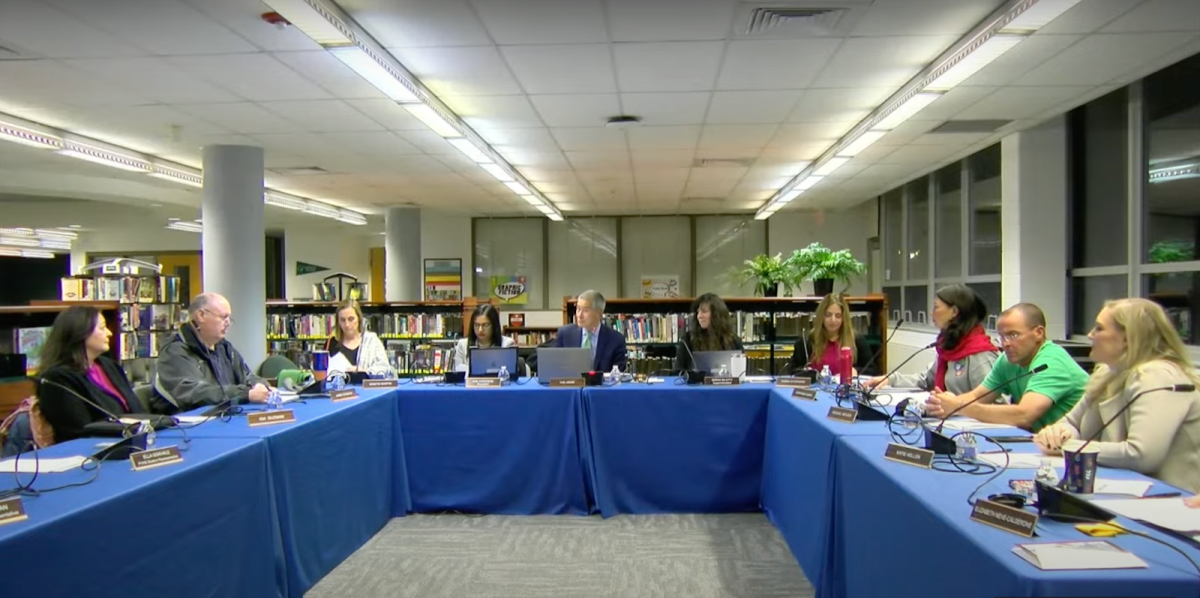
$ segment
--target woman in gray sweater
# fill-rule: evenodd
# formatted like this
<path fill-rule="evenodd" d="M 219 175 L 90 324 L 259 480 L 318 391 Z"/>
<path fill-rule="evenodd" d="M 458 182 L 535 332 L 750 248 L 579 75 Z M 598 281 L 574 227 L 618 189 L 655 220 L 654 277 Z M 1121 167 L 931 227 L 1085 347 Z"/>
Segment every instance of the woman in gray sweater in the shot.
<path fill-rule="evenodd" d="M 881 376 L 873 378 L 866 383 L 870 387 L 878 388 L 890 385 L 898 387 L 917 388 L 928 391 L 940 390 L 956 394 L 969 392 L 985 380 L 999 352 L 981 325 L 987 318 L 988 310 L 984 302 L 971 288 L 959 283 L 940 288 L 936 293 L 932 314 L 933 321 L 940 331 L 936 345 L 937 357 L 922 374 L 910 375 L 895 373 L 886 379 Z"/>

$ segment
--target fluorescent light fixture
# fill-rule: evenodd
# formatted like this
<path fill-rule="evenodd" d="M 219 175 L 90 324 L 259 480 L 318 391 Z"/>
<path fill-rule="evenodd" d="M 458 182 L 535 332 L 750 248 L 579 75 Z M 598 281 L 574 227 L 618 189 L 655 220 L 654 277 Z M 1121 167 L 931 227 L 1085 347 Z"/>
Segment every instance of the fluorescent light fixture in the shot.
<path fill-rule="evenodd" d="M 0 121 L 0 139 L 36 148 L 56 150 L 62 148 L 62 141 L 57 137 L 42 133 L 8 122 Z"/>
<path fill-rule="evenodd" d="M 78 238 L 78 234 L 72 231 L 66 230 L 42 229 L 34 229 L 34 235 L 46 239 L 74 240 Z"/>
<path fill-rule="evenodd" d="M 529 189 L 522 184 L 518 182 L 514 181 L 509 181 L 504 183 L 507 187 L 515 193 L 519 195 L 528 195 L 531 193 Z"/>
<path fill-rule="evenodd" d="M 823 179 L 823 176 L 811 175 L 803 180 L 794 187 L 801 191 L 806 190 L 812 187 Z"/>
<path fill-rule="evenodd" d="M 339 219 L 341 215 L 340 210 L 334 207 L 316 202 L 310 202 L 305 209 L 306 213 L 333 219 Z"/>
<path fill-rule="evenodd" d="M 817 168 L 807 180 L 815 177 L 819 178 L 829 175 L 851 159 L 847 157 L 832 157 L 818 168 Z"/>
<path fill-rule="evenodd" d="M 564 220 L 563 216 L 557 212 L 546 214 L 549 219 L 556 222 L 560 222 Z"/>
<path fill-rule="evenodd" d="M 339 209 L 340 215 L 337 220 L 354 225 L 364 225 L 368 223 L 364 215 L 347 209 Z"/>
<path fill-rule="evenodd" d="M 11 235 L 31 237 L 36 234 L 33 228 L 0 228 L 0 235 Z"/>
<path fill-rule="evenodd" d="M 1080 2 L 1080 0 L 1039 0 L 1008 23 L 1001 27 L 1001 32 L 1034 32 L 1060 16 Z"/>
<path fill-rule="evenodd" d="M 893 129 L 941 97 L 941 93 L 933 92 L 918 92 L 893 110 L 872 128 L 876 130 L 889 130 Z"/>
<path fill-rule="evenodd" d="M 265 204 L 292 210 L 301 211 L 305 211 L 308 206 L 308 202 L 303 199 L 274 192 L 269 192 L 264 194 L 264 202 Z"/>
<path fill-rule="evenodd" d="M 193 173 L 159 164 L 153 164 L 154 171 L 147 174 L 149 176 L 198 188 L 203 188 L 203 178 L 201 174 Z"/>
<path fill-rule="evenodd" d="M 142 159 L 136 157 L 107 150 L 81 143 L 67 140 L 63 149 L 58 151 L 58 154 L 71 157 L 98 164 L 129 171 L 145 173 L 151 170 L 149 163 Z"/>
<path fill-rule="evenodd" d="M 38 244 L 39 247 L 47 249 L 71 250 L 71 241 L 67 240 L 47 239 L 41 239 Z"/>
<path fill-rule="evenodd" d="M 423 104 L 402 104 L 413 116 L 420 120 L 436 133 L 444 137 L 459 137 L 462 135 L 457 128 L 448 122 L 430 106 Z"/>
<path fill-rule="evenodd" d="M 1170 181 L 1200 177 L 1200 163 L 1192 163 L 1161 168 L 1150 170 L 1148 177 L 1149 183 L 1161 183 Z"/>
<path fill-rule="evenodd" d="M 303 0 L 264 0 L 264 3 L 284 17 L 292 25 L 321 45 L 351 43 L 350 34 L 339 26 L 334 24 L 335 20 L 332 15 Z"/>
<path fill-rule="evenodd" d="M 776 205 L 781 206 L 791 201 L 797 197 L 805 191 L 805 189 L 793 189 L 779 198 L 776 203 Z"/>
<path fill-rule="evenodd" d="M 493 160 L 484 153 L 469 140 L 464 138 L 451 138 L 446 140 L 457 149 L 473 161 L 480 164 L 493 163 Z"/>
<path fill-rule="evenodd" d="M 197 233 L 203 233 L 203 226 L 200 224 L 190 222 L 178 221 L 168 222 L 165 228 L 179 231 Z"/>
<path fill-rule="evenodd" d="M 37 239 L 25 237 L 0 237 L 0 245 L 16 246 L 21 247 L 39 247 L 40 243 Z"/>
<path fill-rule="evenodd" d="M 533 195 L 522 195 L 521 197 L 528 203 L 532 206 L 537 207 L 543 205 L 543 203 L 537 196 Z"/>
<path fill-rule="evenodd" d="M 497 164 L 481 164 L 481 167 L 498 180 L 505 183 L 511 182 L 515 180 L 504 168 Z"/>
<path fill-rule="evenodd" d="M 51 259 L 55 257 L 55 254 L 49 251 L 38 250 L 6 248 L 0 247 L 0 256 L 19 257 L 47 259 Z"/>
<path fill-rule="evenodd" d="M 416 102 L 420 100 L 403 82 L 400 74 L 393 71 L 361 47 L 354 45 L 326 47 L 326 49 L 343 63 L 390 98 L 398 102 Z"/>
<path fill-rule="evenodd" d="M 973 48 L 964 49 L 965 55 L 924 88 L 928 91 L 946 91 L 958 85 L 998 58 L 1024 40 L 1028 36 L 1002 33 L 993 35 L 981 44 Z"/>
<path fill-rule="evenodd" d="M 852 142 L 840 150 L 836 155 L 840 157 L 854 157 L 888 133 L 888 131 L 877 131 L 873 130 L 864 132 Z"/>

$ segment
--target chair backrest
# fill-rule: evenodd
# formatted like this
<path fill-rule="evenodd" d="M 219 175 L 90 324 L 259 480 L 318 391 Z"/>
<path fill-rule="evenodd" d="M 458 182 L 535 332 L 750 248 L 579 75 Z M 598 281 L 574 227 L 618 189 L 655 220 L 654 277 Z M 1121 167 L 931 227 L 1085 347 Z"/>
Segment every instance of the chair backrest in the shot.
<path fill-rule="evenodd" d="M 153 403 L 151 401 L 155 392 L 153 384 L 145 383 L 138 383 L 133 386 L 133 390 L 135 394 L 141 401 L 143 405 L 149 406 Z"/>
<path fill-rule="evenodd" d="M 258 375 L 264 378 L 272 379 L 277 378 L 279 373 L 284 370 L 291 369 L 299 369 L 297 365 L 285 356 L 281 355 L 271 355 L 261 364 L 258 370 Z"/>

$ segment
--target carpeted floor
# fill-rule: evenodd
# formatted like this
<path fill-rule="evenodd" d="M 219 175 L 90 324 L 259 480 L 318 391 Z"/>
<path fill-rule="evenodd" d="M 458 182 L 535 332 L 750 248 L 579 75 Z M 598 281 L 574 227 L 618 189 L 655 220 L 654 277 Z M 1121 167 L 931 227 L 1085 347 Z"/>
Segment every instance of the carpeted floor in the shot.
<path fill-rule="evenodd" d="M 672 515 L 600 517 L 416 515 L 395 519 L 306 594 L 307 598 L 471 598 L 644 598 L 806 598 L 814 593 L 778 532 L 761 514 Z"/>

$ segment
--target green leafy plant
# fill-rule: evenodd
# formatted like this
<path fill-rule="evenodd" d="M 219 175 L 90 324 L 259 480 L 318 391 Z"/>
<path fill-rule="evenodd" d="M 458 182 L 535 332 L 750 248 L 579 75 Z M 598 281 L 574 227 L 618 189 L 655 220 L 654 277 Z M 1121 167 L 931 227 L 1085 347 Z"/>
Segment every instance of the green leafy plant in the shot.
<path fill-rule="evenodd" d="M 1149 254 L 1149 261 L 1152 263 L 1168 263 L 1185 261 L 1189 261 L 1195 259 L 1195 245 L 1191 242 L 1179 240 L 1170 240 L 1157 242 L 1151 248 Z"/>
<path fill-rule="evenodd" d="M 781 253 L 774 256 L 762 254 L 744 262 L 744 267 L 736 273 L 736 278 L 740 284 L 754 283 L 756 296 L 770 296 L 781 287 L 789 291 L 793 287 L 794 273 L 786 262 L 782 258 Z"/>
<path fill-rule="evenodd" d="M 854 258 L 850 251 L 846 249 L 835 251 L 815 242 L 804 248 L 795 250 L 785 262 L 788 268 L 794 273 L 795 281 L 810 280 L 814 281 L 827 280 L 842 281 L 848 288 L 853 278 L 864 273 L 866 269 L 866 265 Z"/>

